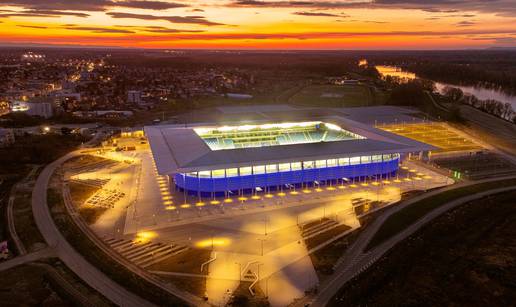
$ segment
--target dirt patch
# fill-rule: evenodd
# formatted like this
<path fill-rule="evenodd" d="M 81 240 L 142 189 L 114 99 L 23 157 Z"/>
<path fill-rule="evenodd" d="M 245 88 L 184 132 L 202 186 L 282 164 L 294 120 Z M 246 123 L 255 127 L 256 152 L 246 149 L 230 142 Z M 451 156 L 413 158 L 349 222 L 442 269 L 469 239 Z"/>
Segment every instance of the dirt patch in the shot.
<path fill-rule="evenodd" d="M 96 187 L 89 185 L 79 183 L 75 182 L 72 182 L 68 184 L 70 190 L 70 194 L 73 201 L 78 207 L 81 205 L 94 194 L 99 190 L 100 190 L 100 187 Z"/>

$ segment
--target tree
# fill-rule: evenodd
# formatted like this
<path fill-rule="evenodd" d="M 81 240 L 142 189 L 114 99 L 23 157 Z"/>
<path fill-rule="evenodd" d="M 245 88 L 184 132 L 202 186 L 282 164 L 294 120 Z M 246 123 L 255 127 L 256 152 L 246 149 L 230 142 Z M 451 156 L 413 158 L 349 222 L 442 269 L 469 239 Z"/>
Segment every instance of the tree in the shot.
<path fill-rule="evenodd" d="M 398 105 L 417 106 L 423 103 L 424 99 L 426 99 L 426 92 L 428 87 L 427 83 L 420 82 L 419 80 L 412 80 L 412 81 L 405 83 L 397 85 L 392 91 L 388 103 Z"/>
<path fill-rule="evenodd" d="M 462 90 L 459 88 L 447 86 L 443 89 L 443 95 L 449 99 L 454 102 L 457 102 L 463 99 L 464 98 L 464 94 Z"/>

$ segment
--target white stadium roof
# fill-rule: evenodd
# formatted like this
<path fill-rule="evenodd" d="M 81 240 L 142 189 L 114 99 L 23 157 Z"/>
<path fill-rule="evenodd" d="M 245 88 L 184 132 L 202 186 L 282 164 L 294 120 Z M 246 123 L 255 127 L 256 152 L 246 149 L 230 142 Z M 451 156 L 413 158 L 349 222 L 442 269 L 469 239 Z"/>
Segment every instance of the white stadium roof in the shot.
<path fill-rule="evenodd" d="M 340 116 L 327 116 L 318 120 L 337 125 L 346 130 L 366 138 L 339 141 L 296 144 L 221 150 L 211 150 L 204 140 L 195 132 L 193 128 L 222 126 L 215 123 L 188 125 L 168 125 L 146 126 L 145 130 L 159 174 L 164 175 L 179 173 L 256 165 L 339 158 L 366 155 L 417 152 L 435 150 L 436 147 L 372 127 L 339 115 Z M 265 121 L 253 122 L 253 124 L 263 124 L 277 121 Z M 306 117 L 299 121 L 314 120 Z M 243 123 L 233 122 L 235 126 Z"/>

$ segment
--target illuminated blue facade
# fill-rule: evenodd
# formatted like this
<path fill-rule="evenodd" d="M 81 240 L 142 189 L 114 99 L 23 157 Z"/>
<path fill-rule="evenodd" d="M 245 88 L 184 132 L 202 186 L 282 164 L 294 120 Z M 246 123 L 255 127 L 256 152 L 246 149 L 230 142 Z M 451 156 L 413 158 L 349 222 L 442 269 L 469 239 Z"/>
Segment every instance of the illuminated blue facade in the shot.
<path fill-rule="evenodd" d="M 344 178 L 348 179 L 370 177 L 384 177 L 395 174 L 397 172 L 400 159 L 400 154 L 393 154 L 391 155 L 382 155 L 362 157 L 362 161 L 358 157 L 358 163 L 353 163 L 353 160 L 347 160 L 346 165 L 340 165 L 344 163 L 336 162 L 344 159 L 319 160 L 329 162 L 323 167 L 317 166 L 314 161 L 313 167 L 307 168 L 305 162 L 299 163 L 300 169 L 293 170 L 294 166 L 282 170 L 282 164 L 279 164 L 279 168 L 275 168 L 271 172 L 267 171 L 256 173 L 254 166 L 252 171 L 243 173 L 235 168 L 236 172 L 229 175 L 229 169 L 224 172 L 222 176 L 219 175 L 215 176 L 215 172 L 178 173 L 174 175 L 175 184 L 180 189 L 196 193 L 217 193 L 229 191 L 251 190 L 257 187 L 263 188 L 270 187 L 274 189 L 279 186 L 318 182 L 322 183 L 326 181 L 340 181 Z"/>

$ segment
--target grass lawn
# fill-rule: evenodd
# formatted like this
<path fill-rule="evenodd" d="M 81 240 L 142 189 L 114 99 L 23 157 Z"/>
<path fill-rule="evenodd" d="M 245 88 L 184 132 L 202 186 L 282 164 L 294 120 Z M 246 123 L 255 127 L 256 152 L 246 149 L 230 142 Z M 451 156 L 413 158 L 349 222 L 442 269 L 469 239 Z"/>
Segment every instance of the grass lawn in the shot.
<path fill-rule="evenodd" d="M 77 204 L 82 204 L 89 198 L 97 191 L 100 189 L 100 188 L 80 183 L 72 182 L 69 184 L 70 194 L 71 196 L 73 201 Z"/>
<path fill-rule="evenodd" d="M 369 243 L 366 249 L 367 250 L 371 249 L 400 232 L 431 211 L 446 203 L 454 200 L 463 197 L 479 192 L 486 191 L 492 189 L 514 185 L 516 184 L 516 179 L 508 179 L 510 180 L 505 180 L 483 183 L 447 191 L 441 193 L 422 200 L 411 205 L 393 214 L 384 222 Z"/>
<path fill-rule="evenodd" d="M 13 213 L 16 232 L 23 243 L 27 251 L 29 252 L 37 250 L 46 245 L 46 243 L 35 222 L 32 211 L 32 195 L 30 191 L 18 191 L 14 200 Z"/>
<path fill-rule="evenodd" d="M 321 233 L 315 236 L 305 240 L 305 244 L 306 244 L 309 250 L 321 244 L 342 233 L 351 229 L 351 227 L 347 225 L 340 225 L 327 231 Z"/>
<path fill-rule="evenodd" d="M 87 205 L 85 204 L 86 200 L 90 198 L 94 193 L 101 189 L 100 188 L 74 182 L 69 183 L 70 194 L 78 212 L 88 225 L 94 224 L 97 220 L 104 212 L 109 209 L 101 207 Z"/>
<path fill-rule="evenodd" d="M 3 306 L 71 306 L 72 302 L 57 289 L 52 284 L 46 275 L 46 271 L 42 268 L 35 267 L 30 265 L 20 265 L 3 272 L 0 281 L 0 299 Z"/>
<path fill-rule="evenodd" d="M 513 306 L 516 299 L 515 282 L 516 272 L 514 268 L 516 237 L 516 192 L 512 191 L 475 200 L 451 210 L 433 220 L 408 238 L 398 244 L 366 271 L 344 285 L 335 297 L 329 302 L 328 306 L 498 306 Z"/>
<path fill-rule="evenodd" d="M 291 97 L 289 102 L 305 106 L 334 107 L 351 107 L 373 105 L 372 96 L 367 86 L 359 85 L 312 85 L 304 88 L 299 91 Z"/>
<path fill-rule="evenodd" d="M 333 273 L 333 267 L 337 261 L 344 253 L 352 242 L 354 241 L 360 232 L 360 228 L 351 233 L 336 240 L 311 254 L 310 255 L 312 263 L 320 279 L 324 277 Z"/>

